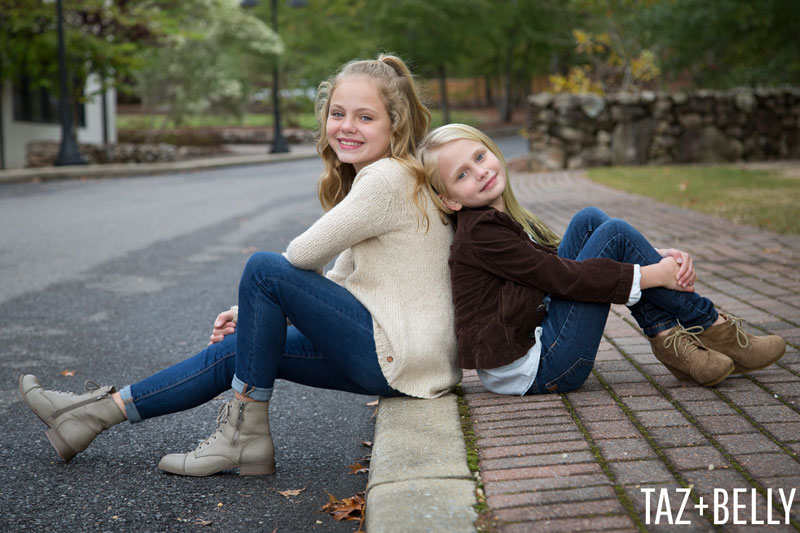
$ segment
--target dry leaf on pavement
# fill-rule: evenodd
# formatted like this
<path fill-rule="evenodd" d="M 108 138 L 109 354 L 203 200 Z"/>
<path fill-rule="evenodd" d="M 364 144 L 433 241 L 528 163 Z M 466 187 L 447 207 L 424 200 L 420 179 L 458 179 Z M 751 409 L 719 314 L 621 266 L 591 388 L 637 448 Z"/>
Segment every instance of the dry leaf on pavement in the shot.
<path fill-rule="evenodd" d="M 298 496 L 301 493 L 306 490 L 306 486 L 302 488 L 298 489 L 291 489 L 283 491 L 275 491 L 277 492 L 281 495 L 287 498 L 294 496 Z"/>
<path fill-rule="evenodd" d="M 349 464 L 350 472 L 347 473 L 350 474 L 356 474 L 367 473 L 369 472 L 369 468 L 364 466 L 359 463 L 355 463 L 350 465 Z"/>
<path fill-rule="evenodd" d="M 369 406 L 377 406 L 379 402 L 379 401 L 377 398 L 376 400 L 369 402 L 366 404 L 364 405 Z"/>
<path fill-rule="evenodd" d="M 345 520 L 354 520 L 363 521 L 365 500 L 363 492 L 360 492 L 351 497 L 338 500 L 332 495 L 328 493 L 330 501 L 321 508 L 319 512 L 325 512 L 331 515 L 333 519 L 338 521 Z"/>
<path fill-rule="evenodd" d="M 62 375 L 66 377 L 70 377 L 75 376 L 76 372 L 75 370 L 63 370 L 59 373 Z"/>

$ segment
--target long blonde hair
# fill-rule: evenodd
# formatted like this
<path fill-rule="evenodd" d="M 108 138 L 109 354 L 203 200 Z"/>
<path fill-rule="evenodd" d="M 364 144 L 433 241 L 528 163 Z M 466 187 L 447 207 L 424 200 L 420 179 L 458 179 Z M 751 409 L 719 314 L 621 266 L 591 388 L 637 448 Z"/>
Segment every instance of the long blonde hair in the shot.
<path fill-rule="evenodd" d="M 430 113 L 420 100 L 413 77 L 405 63 L 397 56 L 382 54 L 373 60 L 355 60 L 346 64 L 333 76 L 319 85 L 315 105 L 320 132 L 317 148 L 325 166 L 318 183 L 318 196 L 323 209 L 328 212 L 349 193 L 356 175 L 355 169 L 352 164 L 341 162 L 327 140 L 326 127 L 330 106 L 330 100 L 339 83 L 348 77 L 366 77 L 374 81 L 380 92 L 391 121 L 390 157 L 400 162 L 414 175 L 416 181 L 413 196 L 413 202 L 421 212 L 427 225 L 428 220 L 424 208 L 424 196 L 427 191 L 425 174 L 415 157 L 416 148 L 428 130 L 431 118 Z"/>
<path fill-rule="evenodd" d="M 476 128 L 463 124 L 450 124 L 440 127 L 429 133 L 422 142 L 418 150 L 418 156 L 423 166 L 426 177 L 426 185 L 435 204 L 441 212 L 449 215 L 454 212 L 443 203 L 439 195 L 446 192 L 442 179 L 438 171 L 437 157 L 439 149 L 446 144 L 458 140 L 464 139 L 480 142 L 490 150 L 502 164 L 508 178 L 508 166 L 501 152 L 495 143 L 485 134 Z M 538 243 L 551 248 L 557 248 L 560 242 L 560 237 L 535 215 L 523 207 L 516 198 L 511 187 L 511 181 L 507 179 L 505 189 L 502 196 L 506 213 L 523 226 L 524 230 L 532 236 Z"/>

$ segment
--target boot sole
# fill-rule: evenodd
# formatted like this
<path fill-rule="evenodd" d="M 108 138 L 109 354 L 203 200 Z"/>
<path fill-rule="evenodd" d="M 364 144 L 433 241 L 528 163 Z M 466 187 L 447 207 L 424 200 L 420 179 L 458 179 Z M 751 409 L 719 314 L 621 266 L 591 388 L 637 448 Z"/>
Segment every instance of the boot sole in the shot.
<path fill-rule="evenodd" d="M 50 424 L 46 419 L 42 417 L 39 413 L 29 402 L 24 391 L 22 381 L 25 375 L 20 375 L 19 380 L 19 390 L 24 402 L 49 429 L 45 431 L 45 435 L 59 456 L 67 463 L 73 459 L 77 454 L 65 441 L 57 429 Z"/>
<path fill-rule="evenodd" d="M 707 383 L 700 383 L 695 380 L 689 375 L 669 365 L 662 363 L 679 381 L 688 381 L 697 383 L 705 387 L 710 387 L 716 385 L 721 382 L 734 372 L 736 366 L 734 363 L 724 374 L 712 381 Z"/>
<path fill-rule="evenodd" d="M 176 475 L 196 477 L 205 477 L 217 474 L 226 470 L 238 468 L 240 475 L 265 475 L 274 474 L 276 470 L 275 465 L 270 463 L 254 463 L 256 464 L 234 465 L 206 473 L 191 473 L 183 471 L 178 471 L 159 465 L 158 468 L 165 472 Z"/>

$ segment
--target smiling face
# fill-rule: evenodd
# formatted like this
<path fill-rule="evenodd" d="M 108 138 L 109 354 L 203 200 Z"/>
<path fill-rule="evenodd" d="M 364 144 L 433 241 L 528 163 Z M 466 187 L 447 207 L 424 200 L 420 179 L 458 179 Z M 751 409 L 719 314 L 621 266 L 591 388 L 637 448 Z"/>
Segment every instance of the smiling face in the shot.
<path fill-rule="evenodd" d="M 391 119 L 378 87 L 373 81 L 365 77 L 345 78 L 338 83 L 331 96 L 326 125 L 326 139 L 341 162 L 352 164 L 357 172 L 366 166 L 390 154 Z"/>
<path fill-rule="evenodd" d="M 473 207 L 490 206 L 500 211 L 504 211 L 504 202 L 502 196 L 506 186 L 506 176 L 503 164 L 483 143 L 469 139 L 460 139 L 446 143 L 437 150 L 437 168 L 444 190 L 441 195 L 442 202 L 451 210 L 458 211 L 464 207 Z"/>

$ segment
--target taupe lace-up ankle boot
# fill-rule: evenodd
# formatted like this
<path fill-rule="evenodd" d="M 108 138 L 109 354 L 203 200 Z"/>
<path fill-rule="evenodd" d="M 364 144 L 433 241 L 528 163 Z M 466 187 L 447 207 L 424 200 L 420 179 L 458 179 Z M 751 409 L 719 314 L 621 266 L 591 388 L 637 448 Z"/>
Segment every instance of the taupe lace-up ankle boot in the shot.
<path fill-rule="evenodd" d="M 722 315 L 726 320 L 722 323 L 708 328 L 699 335 L 701 342 L 709 348 L 722 353 L 729 357 L 735 364 L 734 374 L 744 373 L 765 368 L 776 362 L 786 353 L 786 341 L 778 335 L 756 336 L 745 332 L 739 318 L 728 315 Z"/>
<path fill-rule="evenodd" d="M 160 469 L 174 474 L 194 476 L 208 476 L 227 469 L 238 468 L 241 475 L 261 475 L 275 473 L 275 467 L 273 442 L 270 432 L 268 410 L 269 402 L 241 401 L 234 398 L 223 405 L 217 418 L 217 428 L 213 434 L 198 445 L 194 451 L 184 454 L 171 454 L 163 457 L 159 464 Z"/>
<path fill-rule="evenodd" d="M 45 434 L 61 458 L 66 462 L 85 449 L 102 431 L 125 420 L 125 416 L 110 396 L 116 390 L 110 386 L 100 386 L 88 379 L 85 384 L 87 393 L 79 395 L 73 393 L 44 390 L 36 376 L 23 374 L 19 379 L 19 388 L 24 401 L 49 428 Z"/>
<path fill-rule="evenodd" d="M 679 380 L 692 380 L 703 386 L 714 386 L 730 375 L 734 369 L 734 363 L 729 357 L 717 351 L 707 348 L 699 339 L 697 335 L 703 331 L 699 325 L 688 329 L 678 324 L 668 335 L 648 337 L 655 357 Z"/>

